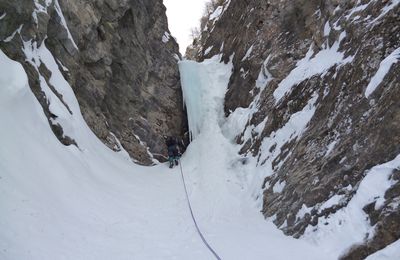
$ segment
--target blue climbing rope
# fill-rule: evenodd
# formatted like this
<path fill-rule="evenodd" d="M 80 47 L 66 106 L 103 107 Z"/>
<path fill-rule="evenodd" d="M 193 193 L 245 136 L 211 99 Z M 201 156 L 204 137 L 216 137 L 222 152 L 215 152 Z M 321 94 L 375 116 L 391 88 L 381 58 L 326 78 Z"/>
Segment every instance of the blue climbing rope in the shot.
<path fill-rule="evenodd" d="M 198 226 L 195 216 L 194 216 L 190 201 L 186 185 L 182 167 L 181 161 L 179 161 L 180 168 L 182 180 L 185 192 L 188 205 L 191 215 L 193 221 L 196 228 L 197 232 L 201 238 L 204 244 L 210 251 L 215 257 L 217 260 L 221 260 L 221 258 L 219 256 L 213 249 L 206 240 Z"/>

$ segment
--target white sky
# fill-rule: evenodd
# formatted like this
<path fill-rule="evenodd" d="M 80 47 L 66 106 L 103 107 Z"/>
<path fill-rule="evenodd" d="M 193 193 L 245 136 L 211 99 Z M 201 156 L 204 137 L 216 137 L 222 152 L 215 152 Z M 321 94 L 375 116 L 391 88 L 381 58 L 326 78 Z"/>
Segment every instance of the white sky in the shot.
<path fill-rule="evenodd" d="M 199 26 L 200 22 L 199 21 L 203 13 L 204 7 L 207 0 L 164 0 L 163 2 L 167 9 L 167 14 L 168 18 L 169 28 L 172 34 L 177 40 L 179 44 L 180 48 L 180 52 L 184 55 L 186 48 L 191 42 L 190 34 L 191 30 L 190 29 L 194 27 Z"/>

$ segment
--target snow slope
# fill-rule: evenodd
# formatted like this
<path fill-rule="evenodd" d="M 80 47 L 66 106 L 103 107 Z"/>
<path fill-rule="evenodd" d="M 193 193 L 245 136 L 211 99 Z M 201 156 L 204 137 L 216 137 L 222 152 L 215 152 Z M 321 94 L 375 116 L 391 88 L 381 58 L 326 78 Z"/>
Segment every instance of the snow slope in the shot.
<path fill-rule="evenodd" d="M 74 146 L 62 146 L 53 134 L 39 104 L 27 85 L 27 77 L 20 64 L 10 60 L 1 51 L 0 56 L 0 65 L 2 72 L 0 78 L 0 117 L 2 124 L 0 131 L 1 140 L 0 155 L 0 251 L 0 259 L 171 259 L 186 259 L 190 256 L 199 259 L 207 259 L 208 253 L 203 247 L 192 226 L 185 202 L 180 180 L 176 174 L 172 175 L 164 165 L 152 168 L 146 168 L 135 165 L 124 156 L 111 151 L 99 141 L 86 125 L 83 120 L 73 126 L 81 141 L 79 149 Z M 79 121 L 81 115 L 74 114 L 75 120 Z"/>
<path fill-rule="evenodd" d="M 135 165 L 122 154 L 112 152 L 97 139 L 84 122 L 71 89 L 63 87 L 64 95 L 69 97 L 71 110 L 75 112 L 71 117 L 70 131 L 80 147 L 61 145 L 53 134 L 39 104 L 29 88 L 26 74 L 20 64 L 11 60 L 0 52 L 0 66 L 3 72 L 0 77 L 0 117 L 2 124 L 0 131 L 2 142 L 0 149 L 0 230 L 0 259 L 212 259 L 212 255 L 205 248 L 196 232 L 187 207 L 178 168 L 171 170 L 164 165 L 148 168 Z M 277 259 L 292 258 L 301 254 L 310 259 L 317 258 L 315 249 L 304 243 L 284 236 L 270 224 L 266 224 L 256 209 L 249 204 L 234 176 L 230 176 L 225 163 L 231 163 L 229 151 L 231 144 L 218 133 L 219 127 L 212 127 L 221 108 L 224 80 L 218 87 L 220 91 L 213 96 L 205 95 L 204 100 L 215 106 L 204 112 L 206 117 L 214 115 L 211 121 L 201 127 L 201 136 L 197 136 L 182 160 L 195 213 L 206 237 L 224 259 L 264 259 L 267 255 Z M 213 163 L 200 164 L 201 160 L 210 162 L 214 156 Z M 290 250 L 275 250 L 289 245 Z M 203 141 L 213 136 L 212 143 Z M 58 99 L 52 99 L 56 108 Z M 188 63 L 187 66 L 202 66 Z M 220 75 L 223 79 L 228 77 Z"/>
<path fill-rule="evenodd" d="M 71 89 L 51 64 L 53 60 L 43 48 L 39 59 L 51 67 L 57 86 L 67 99 L 73 115 L 64 114 L 60 121 L 80 146 L 63 146 L 53 134 L 39 104 L 29 88 L 26 74 L 21 66 L 0 52 L 0 120 L 2 124 L 0 131 L 1 142 L 0 151 L 0 259 L 201 259 L 213 259 L 212 255 L 203 244 L 195 229 L 188 209 L 178 167 L 170 171 L 164 164 L 153 167 L 142 167 L 134 164 L 122 153 L 115 153 L 102 144 L 90 130 L 81 116 L 78 104 Z M 229 127 L 234 128 L 235 123 L 224 118 L 223 102 L 232 66 L 223 64 L 216 57 L 201 63 L 186 61 L 180 63 L 185 98 L 193 140 L 182 160 L 182 164 L 194 213 L 207 240 L 223 259 L 335 259 L 340 252 L 332 252 L 331 245 L 311 240 L 298 240 L 285 236 L 271 222 L 264 219 L 255 200 L 251 196 L 253 189 L 252 165 L 245 165 L 245 160 L 237 155 L 238 147 L 230 137 Z M 58 108 L 64 107 L 59 99 L 51 98 L 51 107 Z"/>

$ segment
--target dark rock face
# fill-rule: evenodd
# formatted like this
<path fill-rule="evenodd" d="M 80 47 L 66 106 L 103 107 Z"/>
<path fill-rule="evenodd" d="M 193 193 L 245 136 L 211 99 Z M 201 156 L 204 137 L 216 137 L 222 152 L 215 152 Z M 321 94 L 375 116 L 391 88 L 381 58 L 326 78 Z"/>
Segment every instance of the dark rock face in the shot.
<path fill-rule="evenodd" d="M 150 165 L 153 157 L 162 161 L 165 153 L 162 135 L 182 136 L 187 125 L 182 103 L 179 74 L 177 62 L 180 58 L 177 42 L 169 34 L 165 9 L 161 0 L 135 1 L 99 0 L 95 1 L 73 0 L 46 1 L 18 0 L 16 1 L 0 1 L 0 13 L 5 15 L 0 22 L 0 47 L 11 58 L 22 63 L 29 77 L 30 86 L 41 104 L 57 137 L 66 145 L 74 144 L 72 138 L 64 135 L 62 127 L 53 124 L 51 118 L 58 116 L 51 113 L 46 95 L 40 87 L 39 74 L 44 77 L 49 85 L 48 67 L 42 65 L 39 72 L 28 63 L 22 50 L 23 43 L 31 40 L 39 46 L 45 44 L 59 63 L 60 70 L 73 88 L 77 98 L 83 115 L 89 126 L 98 137 L 112 149 L 117 151 L 123 148 L 129 153 L 131 157 L 140 163 Z M 8 39 L 19 27 L 21 30 Z M 69 29 L 69 33 L 64 24 L 64 19 Z"/>
<path fill-rule="evenodd" d="M 233 54 L 234 71 L 231 77 L 225 103 L 225 110 L 227 117 L 237 108 L 257 107 L 257 112 L 253 113 L 241 136 L 237 136 L 237 141 L 242 144 L 242 153 L 258 158 L 258 165 L 269 170 L 264 183 L 264 202 L 262 212 L 266 217 L 275 216 L 275 223 L 286 234 L 300 237 L 308 227 L 316 226 L 329 216 L 346 206 L 357 191 L 359 185 L 371 167 L 394 159 L 400 152 L 400 62 L 394 62 L 374 92 L 367 94 L 367 87 L 378 70 L 382 61 L 400 47 L 400 5 L 387 1 L 322 1 L 316 0 L 252 1 L 230 0 L 224 7 L 223 13 L 219 18 L 209 21 L 207 28 L 188 50 L 187 56 L 202 60 L 221 53 L 223 61 L 227 62 Z M 386 202 L 378 212 L 367 210 L 372 225 L 377 224 L 377 233 L 363 245 L 352 248 L 343 259 L 362 259 L 400 238 L 400 207 L 395 202 L 400 199 L 396 183 L 385 195 Z M 314 107 L 313 113 L 302 133 L 293 132 L 282 144 L 272 142 L 267 148 L 268 140 L 273 139 L 283 128 L 287 129 L 295 116 L 309 108 Z M 341 195 L 341 201 L 324 209 L 320 206 L 335 195 Z M 283 86 L 294 75 L 298 77 L 281 96 Z M 312 66 L 299 72 L 300 62 L 311 62 Z M 304 205 L 311 211 L 303 215 L 297 215 Z M 274 191 L 274 186 L 280 183 L 286 183 L 281 191 Z M 265 122 L 262 132 L 254 131 L 254 127 Z M 250 137 L 245 135 L 246 130 L 252 132 Z"/>

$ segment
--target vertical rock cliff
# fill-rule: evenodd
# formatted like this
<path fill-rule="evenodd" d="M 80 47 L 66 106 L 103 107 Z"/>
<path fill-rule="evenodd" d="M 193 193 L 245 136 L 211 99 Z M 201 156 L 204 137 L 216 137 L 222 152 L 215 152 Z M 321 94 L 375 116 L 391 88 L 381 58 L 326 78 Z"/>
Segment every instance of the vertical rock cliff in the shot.
<path fill-rule="evenodd" d="M 342 257 L 348 259 L 362 259 L 400 238 L 399 176 L 400 130 L 400 3 L 396 0 L 383 1 L 295 0 L 267 0 L 230 0 L 217 7 L 210 15 L 200 35 L 187 50 L 187 57 L 201 61 L 221 53 L 223 62 L 232 61 L 234 67 L 225 101 L 225 111 L 227 118 L 240 117 L 245 118 L 241 133 L 235 138 L 242 147 L 241 154 L 256 159 L 258 168 L 262 171 L 263 213 L 267 217 L 273 217 L 274 223 L 288 235 L 299 237 L 305 233 L 316 232 L 326 226 L 345 225 L 337 216 L 348 208 L 352 208 L 359 195 L 368 197 L 357 205 L 368 220 L 371 232 L 366 233 L 362 244 L 352 248 Z M 379 169 L 387 169 L 384 185 L 370 180 L 369 176 Z M 379 196 L 365 195 L 364 185 L 368 180 L 371 189 L 379 189 Z"/>
<path fill-rule="evenodd" d="M 72 136 L 67 135 L 61 123 L 57 122 L 57 110 L 51 104 L 52 95 L 61 100 L 68 110 L 68 104 L 53 86 L 51 69 L 42 61 L 48 52 L 55 58 L 58 68 L 74 90 L 86 122 L 97 136 L 112 149 L 117 151 L 126 150 L 133 159 L 142 164 L 151 164 L 154 159 L 163 160 L 165 150 L 162 138 L 162 134 L 182 136 L 187 125 L 183 108 L 177 62 L 180 58 L 177 44 L 169 32 L 165 9 L 161 0 L 144 1 L 140 0 L 125 1 L 105 0 L 88 1 L 78 0 L 18 0 L 16 1 L 0 1 L 0 47 L 9 57 L 20 62 L 28 74 L 30 86 L 42 106 L 54 133 L 64 145 L 78 145 Z M 51 91 L 45 91 L 48 85 Z"/>

